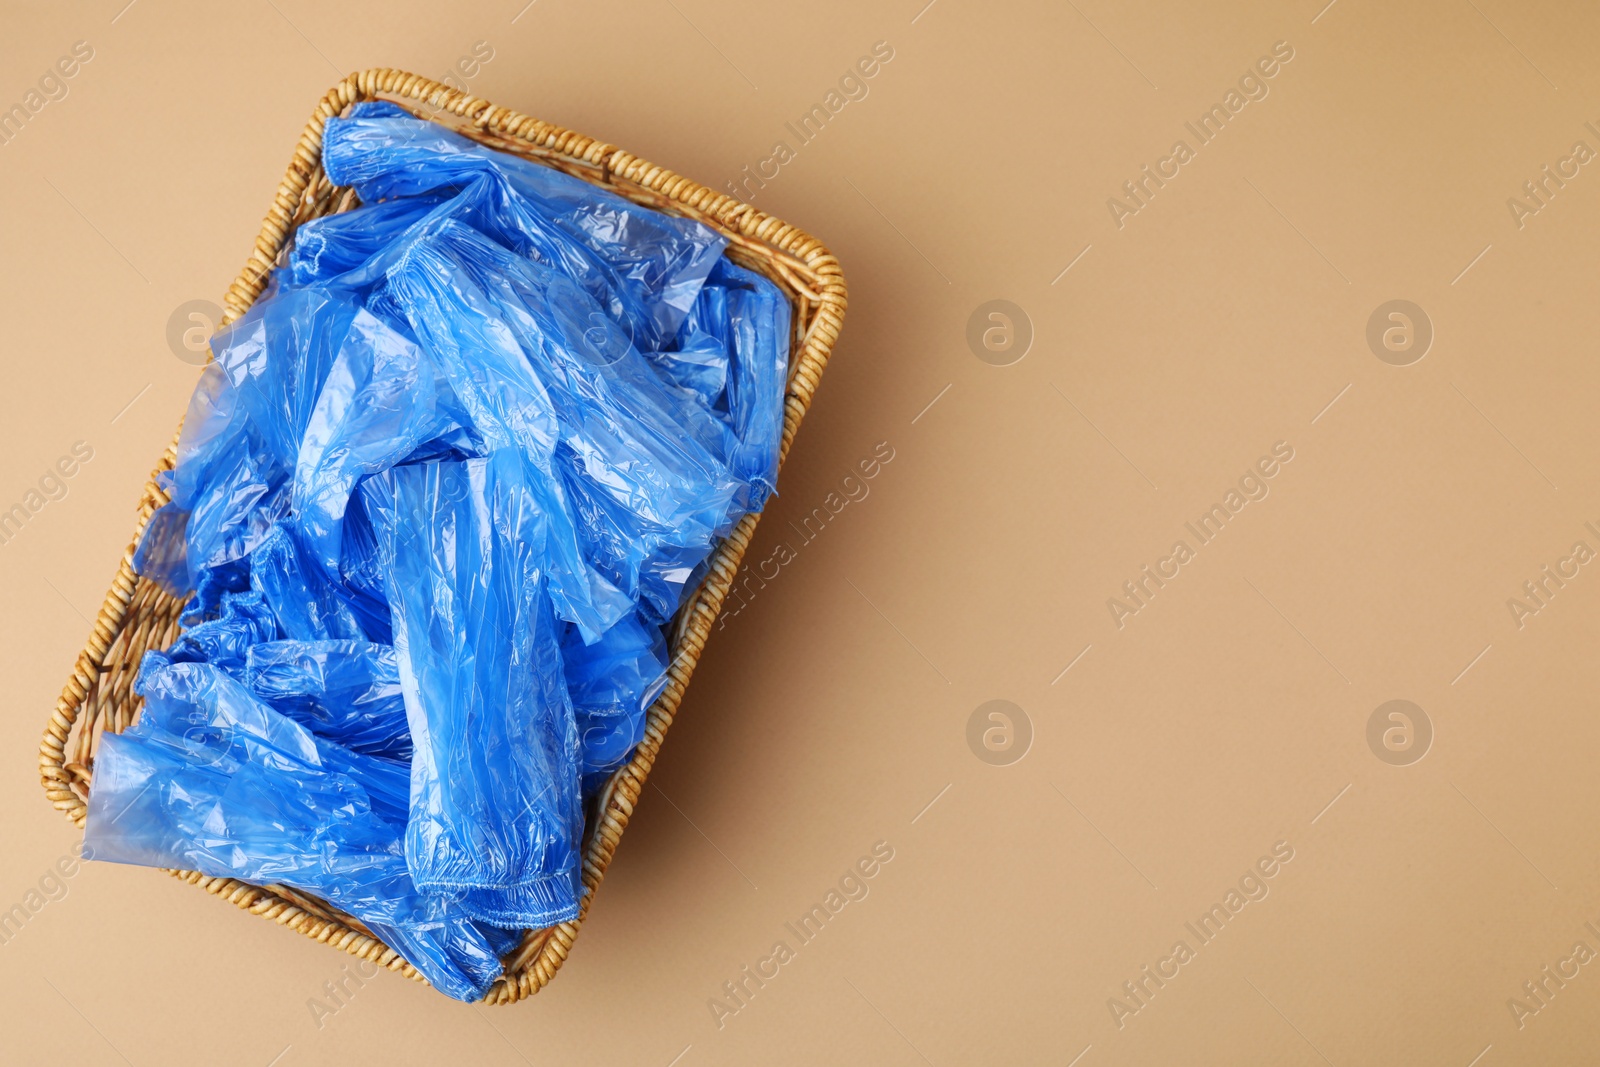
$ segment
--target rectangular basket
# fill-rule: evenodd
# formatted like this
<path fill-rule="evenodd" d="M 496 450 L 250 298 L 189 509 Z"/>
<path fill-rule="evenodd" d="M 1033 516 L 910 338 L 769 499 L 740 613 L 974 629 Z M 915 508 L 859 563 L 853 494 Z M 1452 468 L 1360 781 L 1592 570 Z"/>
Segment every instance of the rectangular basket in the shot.
<path fill-rule="evenodd" d="M 836 259 L 814 238 L 737 200 L 607 144 L 503 108 L 414 74 L 380 67 L 355 74 L 336 85 L 318 104 L 301 137 L 246 265 L 226 293 L 222 324 L 233 322 L 250 308 L 302 222 L 358 206 L 353 190 L 332 186 L 320 165 L 324 123 L 359 102 L 384 98 L 490 146 L 553 167 L 644 205 L 702 222 L 728 238 L 727 256 L 775 281 L 790 302 L 794 320 L 780 459 L 786 456 L 838 336 L 846 304 L 846 287 Z M 83 828 L 100 732 L 121 732 L 137 720 L 142 701 L 131 690 L 144 651 L 165 648 L 178 636 L 182 604 L 133 570 L 133 551 L 152 512 L 168 501 L 155 476 L 173 467 L 176 435 L 143 489 L 134 535 L 41 741 L 41 780 L 50 803 Z M 711 555 L 709 572 L 678 612 L 669 636 L 672 659 L 667 687 L 648 713 L 644 739 L 629 762 L 609 780 L 588 817 L 583 853 L 583 898 L 578 919 L 526 934 L 484 1000 L 502 1005 L 532 995 L 549 982 L 566 957 L 626 826 L 759 519 L 754 513 L 741 520 Z M 262 886 L 177 870 L 167 872 L 253 913 L 422 982 L 415 969 L 356 920 L 314 897 L 280 886 Z"/>

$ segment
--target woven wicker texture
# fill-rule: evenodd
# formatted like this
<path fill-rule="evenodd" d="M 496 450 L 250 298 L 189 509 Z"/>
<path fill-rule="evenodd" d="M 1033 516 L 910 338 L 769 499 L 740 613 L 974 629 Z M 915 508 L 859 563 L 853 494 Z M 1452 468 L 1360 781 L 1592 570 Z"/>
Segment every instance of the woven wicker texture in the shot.
<path fill-rule="evenodd" d="M 329 90 L 311 116 L 244 268 L 225 294 L 224 325 L 250 308 L 302 222 L 357 206 L 352 191 L 330 185 L 320 162 L 325 121 L 361 101 L 386 98 L 497 149 L 533 158 L 642 204 L 700 221 L 728 236 L 730 258 L 773 279 L 791 302 L 794 326 L 780 460 L 786 456 L 837 338 L 846 306 L 846 287 L 837 260 L 814 238 L 743 203 L 606 144 L 402 71 L 378 68 L 352 75 Z M 98 739 L 104 731 L 120 732 L 137 720 L 141 702 L 130 689 L 143 652 L 167 647 L 176 637 L 182 604 L 133 571 L 133 551 L 151 514 L 167 501 L 155 478 L 175 462 L 176 435 L 143 489 L 134 534 L 43 736 L 40 763 L 42 785 L 51 803 L 79 827 L 84 825 Z M 630 818 L 759 518 L 747 515 L 713 552 L 707 577 L 682 606 L 669 638 L 673 656 L 667 687 L 648 713 L 645 737 L 630 762 L 609 780 L 587 829 L 583 866 L 585 893 L 578 920 L 527 933 L 484 1001 L 504 1004 L 532 995 L 550 981 L 565 959 Z M 264 887 L 182 871 L 168 872 L 251 912 L 422 982 L 420 974 L 358 922 L 314 898 L 278 886 Z"/>

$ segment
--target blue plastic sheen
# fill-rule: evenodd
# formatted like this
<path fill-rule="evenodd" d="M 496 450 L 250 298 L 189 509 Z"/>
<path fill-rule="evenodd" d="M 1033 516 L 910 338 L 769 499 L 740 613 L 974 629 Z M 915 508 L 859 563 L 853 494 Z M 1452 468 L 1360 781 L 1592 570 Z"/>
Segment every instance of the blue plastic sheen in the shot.
<path fill-rule="evenodd" d="M 189 870 L 266 885 L 281 884 L 317 895 L 362 921 L 445 993 L 463 1000 L 481 996 L 499 974 L 508 936 L 471 920 L 452 901 L 417 891 L 406 866 L 402 842 L 407 814 L 407 773 L 404 764 L 356 754 L 321 740 L 260 702 L 218 668 L 198 663 L 162 664 L 158 658 L 145 664 L 137 687 L 147 701 L 140 722 L 123 734 L 103 736 L 90 799 L 85 845 L 97 859 Z"/>
<path fill-rule="evenodd" d="M 576 917 L 582 811 L 578 784 L 576 727 L 561 665 L 556 619 L 544 591 L 545 517 L 528 489 L 517 453 L 502 449 L 486 459 L 401 466 L 366 483 L 362 494 L 388 536 L 381 550 L 395 626 L 395 648 L 415 752 L 411 766 L 412 811 L 405 847 L 413 877 L 421 889 L 462 896 L 462 907 L 476 918 L 503 926 L 545 927 Z"/>
<path fill-rule="evenodd" d="M 349 118 L 329 120 L 324 137 L 323 165 L 336 185 L 353 186 L 365 204 L 465 186 L 471 177 L 490 172 L 501 174 L 536 209 L 540 217 L 593 251 L 609 272 L 605 287 L 628 307 L 636 341 L 654 350 L 671 341 L 710 270 L 720 259 L 726 240 L 705 226 L 645 208 L 560 171 L 515 156 L 490 151 L 436 123 L 417 118 L 391 102 L 357 104 Z M 572 259 L 560 264 L 565 274 L 587 284 L 599 284 Z"/>
<path fill-rule="evenodd" d="M 607 777 L 626 762 L 643 733 L 645 715 L 666 684 L 667 650 L 660 628 L 631 615 L 612 627 L 595 644 L 585 645 L 576 627 L 569 627 L 562 636 L 561 649 L 568 690 L 573 704 L 579 740 L 580 769 L 586 795 L 597 790 Z"/>
<path fill-rule="evenodd" d="M 254 695 L 323 738 L 337 742 L 355 751 L 410 761 L 412 746 L 394 647 L 362 641 L 267 641 L 248 648 L 242 679 Z"/>
<path fill-rule="evenodd" d="M 353 188 L 363 206 L 301 225 L 287 259 L 251 310 L 217 335 L 186 415 L 174 471 L 162 477 L 172 501 L 154 514 L 135 553 L 135 569 L 186 601 L 180 638 L 144 660 L 135 689 L 147 699 L 138 725 L 103 740 L 96 760 L 87 837 L 98 858 L 179 868 L 313 893 L 360 920 L 453 998 L 482 996 L 521 931 L 572 919 L 579 913 L 585 805 L 631 757 L 668 675 L 665 626 L 703 575 L 716 542 L 775 491 L 792 329 L 789 304 L 772 281 L 725 258 L 726 239 L 702 224 L 646 208 L 560 171 L 486 147 L 389 103 L 369 103 L 326 123 L 322 161 L 332 181 Z"/>

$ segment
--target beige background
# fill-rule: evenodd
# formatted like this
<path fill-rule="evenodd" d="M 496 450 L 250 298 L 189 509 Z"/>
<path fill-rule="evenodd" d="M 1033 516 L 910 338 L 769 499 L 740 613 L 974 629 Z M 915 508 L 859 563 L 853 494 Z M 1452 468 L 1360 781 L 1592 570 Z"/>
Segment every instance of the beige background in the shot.
<path fill-rule="evenodd" d="M 140 484 L 168 439 L 197 373 L 165 340 L 173 309 L 220 293 L 241 264 L 311 105 L 343 72 L 386 64 L 440 78 L 480 40 L 495 54 L 469 83 L 479 95 L 608 140 L 717 187 L 758 162 L 876 41 L 895 55 L 754 200 L 831 244 L 852 286 L 847 328 L 751 555 L 765 559 L 880 441 L 895 458 L 714 640 L 572 959 L 548 992 L 511 1008 L 467 1007 L 384 973 L 330 1015 L 309 1006 L 348 959 L 143 869 L 87 864 L 0 951 L 0 1017 L 8 1060 L 268 1065 L 398 1062 L 1044 1064 L 1581 1064 L 1600 1059 L 1600 963 L 1589 963 L 1520 1027 L 1506 1003 L 1600 928 L 1595 644 L 1600 578 L 1590 563 L 1519 629 L 1506 601 L 1600 526 L 1593 242 L 1600 233 L 1600 165 L 1587 165 L 1520 228 L 1506 201 L 1581 140 L 1600 151 L 1600 14 L 1587 4 L 1485 0 L 1181 3 L 738 4 L 723 0 L 400 3 L 365 10 L 292 0 L 226 5 L 98 0 L 39 13 L 8 3 L 0 40 L 0 106 L 10 106 L 80 39 L 95 56 L 0 154 L 0 287 L 6 372 L 0 510 L 18 502 L 77 440 L 94 456 L 0 553 L 5 838 L 0 909 L 22 902 L 76 837 L 36 788 L 37 737 L 126 541 Z M 1279 440 L 1294 460 L 1120 630 L 1106 605 Z M 853 902 L 720 1029 L 708 1004 L 838 880 L 880 840 L 895 854 Z M 1278 40 L 1295 57 L 1120 230 L 1106 201 L 1157 159 Z M 1025 359 L 1003 368 L 979 361 L 964 340 L 969 315 L 997 297 L 1024 308 L 1036 335 Z M 1421 362 L 1391 367 L 1364 340 L 1373 309 L 1402 297 L 1425 309 L 1436 336 Z M 1419 704 L 1435 731 L 1425 759 L 1395 767 L 1368 748 L 1367 719 L 1391 698 Z M 968 717 L 995 698 L 1020 705 L 1034 732 L 1024 759 L 995 767 L 968 749 Z M 1294 855 L 1210 945 L 1186 930 L 1281 840 Z M 1183 939 L 1195 957 L 1119 1028 L 1106 1002 Z"/>

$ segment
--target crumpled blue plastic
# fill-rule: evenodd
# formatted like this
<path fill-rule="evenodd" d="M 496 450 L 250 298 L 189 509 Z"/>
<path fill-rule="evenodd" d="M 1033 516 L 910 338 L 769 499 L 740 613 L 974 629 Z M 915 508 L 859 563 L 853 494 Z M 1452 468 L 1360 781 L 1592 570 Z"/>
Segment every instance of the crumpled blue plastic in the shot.
<path fill-rule="evenodd" d="M 620 621 L 593 644 L 584 644 L 577 628 L 568 626 L 561 640 L 562 661 L 579 739 L 580 770 L 585 794 L 594 793 L 613 772 L 626 762 L 643 733 L 645 714 L 667 683 L 667 647 L 659 627 L 644 622 L 635 614 Z"/>
<path fill-rule="evenodd" d="M 663 628 L 704 573 L 715 542 L 774 492 L 792 328 L 788 303 L 773 282 L 727 258 L 725 239 L 700 223 L 651 210 L 552 168 L 499 152 L 383 102 L 327 122 L 322 155 L 330 179 L 353 188 L 364 206 L 300 226 L 288 258 L 250 311 L 215 337 L 165 483 L 172 502 L 154 513 L 134 557 L 136 569 L 186 600 L 180 639 L 140 667 L 145 717 L 124 735 L 107 737 L 97 759 L 89 822 L 97 855 L 302 888 L 351 913 L 453 997 L 481 996 L 519 928 L 547 926 L 578 915 L 585 804 L 632 755 L 670 666 Z"/>
<path fill-rule="evenodd" d="M 338 185 L 354 187 L 364 204 L 409 197 L 466 186 L 471 177 L 487 174 L 502 176 L 531 207 L 542 226 L 528 225 L 523 234 L 528 246 L 517 250 L 553 256 L 550 265 L 580 283 L 604 304 L 613 301 L 622 308 L 619 325 L 627 324 L 636 343 L 653 350 L 670 344 L 709 272 L 721 257 L 726 240 L 704 226 L 645 208 L 566 173 L 512 155 L 488 151 L 473 141 L 384 101 L 358 105 L 349 118 L 330 121 L 325 132 L 323 160 L 328 177 Z"/>
<path fill-rule="evenodd" d="M 474 921 L 448 899 L 416 890 L 402 848 L 408 808 L 408 774 L 404 763 L 354 753 L 322 740 L 260 702 L 222 670 L 205 663 L 165 663 L 160 653 L 150 653 L 137 685 L 146 702 L 140 721 L 124 734 L 103 736 L 91 791 L 85 843 L 96 859 L 190 870 L 267 885 L 279 884 L 316 894 L 356 918 L 420 970 L 438 989 L 461 1000 L 481 996 L 501 971 L 500 957 L 515 939 L 505 932 Z"/>
<path fill-rule="evenodd" d="M 413 751 L 395 651 L 390 645 L 356 640 L 277 640 L 252 645 L 247 652 L 242 679 L 254 695 L 322 737 L 339 743 L 355 751 L 409 761 Z"/>
<path fill-rule="evenodd" d="M 399 466 L 363 484 L 363 497 L 389 536 L 380 551 L 395 625 L 395 648 L 415 752 L 411 764 L 411 818 L 405 848 L 419 889 L 459 896 L 462 908 L 475 918 L 501 926 L 544 927 L 577 917 L 582 814 L 577 765 L 578 737 L 561 663 L 556 620 L 544 591 L 545 517 L 527 486 L 516 452 L 502 449 L 483 459 Z"/>

